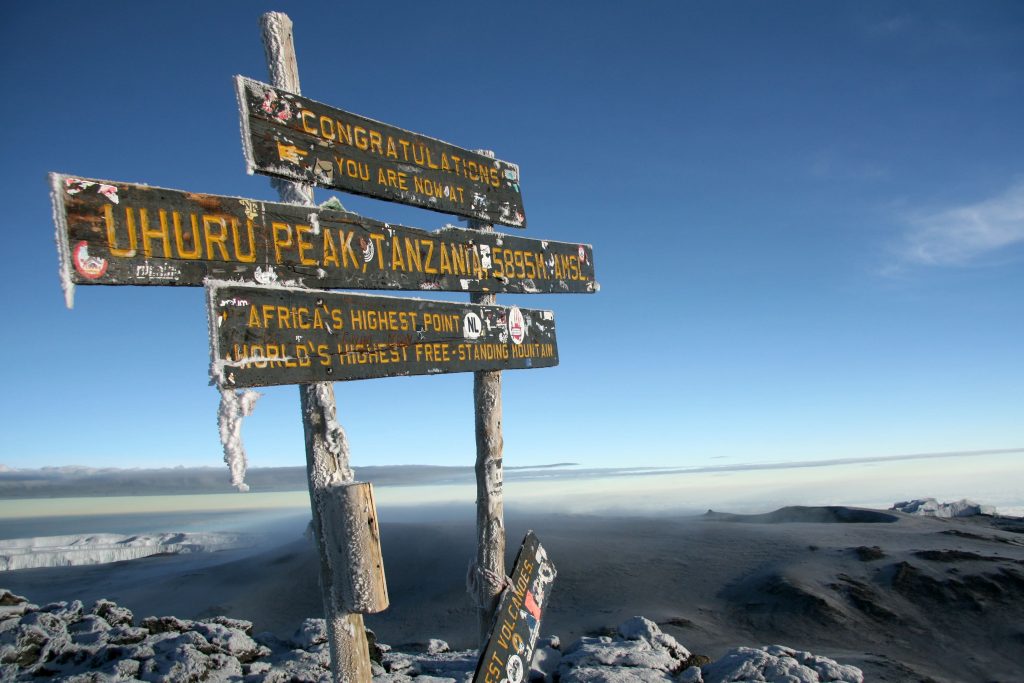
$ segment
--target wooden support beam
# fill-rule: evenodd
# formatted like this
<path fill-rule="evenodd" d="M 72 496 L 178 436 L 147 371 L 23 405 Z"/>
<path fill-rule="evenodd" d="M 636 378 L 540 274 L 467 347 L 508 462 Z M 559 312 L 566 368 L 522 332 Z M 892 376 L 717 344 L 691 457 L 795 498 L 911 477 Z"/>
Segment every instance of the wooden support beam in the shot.
<path fill-rule="evenodd" d="M 349 464 L 349 449 L 345 432 L 337 420 L 333 385 L 327 382 L 299 386 L 306 446 L 307 470 L 314 532 L 321 559 L 321 582 L 334 683 L 371 683 L 372 675 L 367 640 L 362 615 L 340 609 L 331 544 L 335 520 L 332 514 L 336 506 L 332 505 L 334 488 L 353 482 L 354 476 Z M 262 37 L 271 79 L 275 86 L 297 93 L 301 92 L 293 40 L 291 20 L 284 13 L 270 12 L 261 16 Z M 314 206 L 312 187 L 274 178 L 271 182 L 277 190 L 282 202 Z M 340 570 L 349 569 L 343 562 Z"/>
<path fill-rule="evenodd" d="M 474 373 L 474 404 L 477 453 L 475 467 L 477 490 L 476 504 L 477 552 L 469 584 L 476 594 L 472 596 L 478 606 L 478 623 L 481 652 L 486 647 L 500 597 L 505 584 L 505 533 L 503 509 L 503 475 L 502 464 L 503 452 L 501 371 L 479 371 Z M 496 294 L 474 293 L 469 296 L 473 304 L 496 305 Z M 471 220 L 468 227 L 485 232 L 494 232 L 493 225 Z M 482 155 L 493 158 L 494 151 L 478 150 Z"/>

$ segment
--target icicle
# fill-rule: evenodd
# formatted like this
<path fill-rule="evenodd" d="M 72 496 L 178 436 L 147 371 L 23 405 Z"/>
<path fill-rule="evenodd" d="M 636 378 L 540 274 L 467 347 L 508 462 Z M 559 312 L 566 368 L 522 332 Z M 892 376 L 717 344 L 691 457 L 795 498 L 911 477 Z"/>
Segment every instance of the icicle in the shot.
<path fill-rule="evenodd" d="M 231 484 L 241 492 L 245 492 L 250 489 L 244 482 L 247 464 L 247 460 L 241 436 L 242 419 L 252 414 L 256 403 L 261 394 L 252 390 L 236 391 L 232 389 L 222 389 L 220 405 L 218 411 L 218 424 L 220 436 L 224 451 L 224 461 L 228 465 L 231 475 Z"/>

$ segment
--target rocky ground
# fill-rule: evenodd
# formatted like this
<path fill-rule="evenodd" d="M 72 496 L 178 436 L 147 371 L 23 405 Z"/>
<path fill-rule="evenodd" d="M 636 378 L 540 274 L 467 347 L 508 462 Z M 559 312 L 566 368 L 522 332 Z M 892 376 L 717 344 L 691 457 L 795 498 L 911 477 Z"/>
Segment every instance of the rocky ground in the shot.
<path fill-rule="evenodd" d="M 288 640 L 266 633 L 254 635 L 251 622 L 220 617 L 195 621 L 169 617 L 147 617 L 137 622 L 131 610 L 104 599 L 87 608 L 79 601 L 37 605 L 0 588 L 0 681 L 44 679 L 84 682 L 129 681 L 233 681 L 278 683 L 330 681 L 325 622 L 321 619 L 305 619 Z M 808 653 L 778 646 L 733 649 L 716 661 L 689 651 L 650 620 L 634 616 L 607 635 L 584 637 L 564 649 L 557 638 L 544 638 L 538 645 L 529 681 L 580 683 L 778 681 L 790 683 L 844 682 L 861 683 L 864 679 L 859 669 Z M 370 632 L 371 653 L 375 683 L 461 683 L 471 681 L 478 653 L 472 650 L 452 652 L 444 641 L 434 640 L 398 651 L 377 642 Z M 511 677 L 502 683 L 520 683 Z"/>

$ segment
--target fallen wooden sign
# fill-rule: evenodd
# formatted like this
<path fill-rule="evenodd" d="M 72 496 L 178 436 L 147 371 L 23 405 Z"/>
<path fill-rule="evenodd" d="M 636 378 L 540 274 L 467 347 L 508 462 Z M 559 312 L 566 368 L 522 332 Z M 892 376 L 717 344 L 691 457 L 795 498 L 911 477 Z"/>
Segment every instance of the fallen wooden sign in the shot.
<path fill-rule="evenodd" d="M 530 679 L 529 674 L 543 613 L 557 572 L 535 534 L 531 530 L 526 536 L 515 561 L 513 573 L 508 586 L 501 596 L 492 629 L 475 671 L 473 683 L 521 683 Z"/>
<path fill-rule="evenodd" d="M 212 378 L 222 388 L 233 388 L 487 370 L 522 369 L 556 366 L 558 362 L 554 315 L 549 311 L 313 290 L 208 282 L 207 303 L 211 335 Z"/>
<path fill-rule="evenodd" d="M 526 227 L 518 165 L 489 158 L 479 153 L 329 106 L 258 81 L 236 75 L 236 84 L 248 171 L 336 189 L 514 227 Z"/>
<path fill-rule="evenodd" d="M 201 286 L 207 277 L 323 288 L 386 289 L 532 293 L 583 293 L 596 291 L 592 246 L 449 228 L 432 232 L 378 221 L 345 211 L 181 191 L 128 183 L 83 178 L 52 173 L 50 179 L 62 274 L 66 285 L 158 285 Z"/>

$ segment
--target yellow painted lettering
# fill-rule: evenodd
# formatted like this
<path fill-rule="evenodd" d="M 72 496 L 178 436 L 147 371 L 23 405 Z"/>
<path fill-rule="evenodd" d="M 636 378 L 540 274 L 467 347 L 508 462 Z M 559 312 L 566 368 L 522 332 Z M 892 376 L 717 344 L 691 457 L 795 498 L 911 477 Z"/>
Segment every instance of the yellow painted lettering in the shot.
<path fill-rule="evenodd" d="M 352 146 L 352 128 L 350 124 L 343 123 L 342 121 L 337 121 L 336 130 L 339 143 Z"/>
<path fill-rule="evenodd" d="M 367 130 L 360 126 L 354 126 L 353 128 L 354 134 L 354 138 L 353 138 L 356 147 L 362 150 L 367 150 L 369 145 L 367 137 Z"/>
<path fill-rule="evenodd" d="M 375 245 L 375 250 L 378 260 L 378 266 L 380 270 L 384 270 L 384 256 L 382 248 L 382 244 L 384 239 L 384 234 L 371 233 L 370 236 Z"/>
<path fill-rule="evenodd" d="M 414 239 L 404 238 L 405 246 L 405 257 L 410 271 L 415 267 L 415 272 L 422 272 L 423 268 L 420 254 L 418 246 L 419 240 Z"/>
<path fill-rule="evenodd" d="M 322 228 L 323 240 L 323 265 L 326 266 L 332 264 L 336 267 L 340 267 L 339 259 L 336 246 L 333 239 L 329 228 Z"/>
<path fill-rule="evenodd" d="M 392 238 L 391 259 L 391 270 L 396 271 L 399 269 L 406 270 L 405 264 L 402 258 L 401 246 L 400 241 L 397 236 Z"/>
<path fill-rule="evenodd" d="M 452 245 L 452 256 L 453 274 L 458 275 L 468 274 L 468 261 L 469 257 L 468 250 L 465 244 L 460 244 L 456 245 Z"/>
<path fill-rule="evenodd" d="M 352 267 L 358 269 L 360 266 L 360 259 L 357 255 L 352 246 L 352 240 L 356 231 L 352 230 L 351 229 L 343 239 L 342 246 L 342 262 L 344 267 L 348 267 L 349 259 L 351 258 Z M 339 230 L 339 233 L 343 233 L 344 231 Z"/>
<path fill-rule="evenodd" d="M 439 269 L 441 274 L 452 274 L 452 269 L 451 261 L 449 258 L 447 249 L 445 243 L 441 242 L 439 245 L 440 261 Z"/>
<path fill-rule="evenodd" d="M 276 306 L 269 304 L 263 304 L 261 307 L 262 319 L 264 327 L 270 327 L 270 321 L 275 318 Z"/>
<path fill-rule="evenodd" d="M 284 248 L 289 248 L 293 246 L 292 233 L 291 225 L 287 223 L 277 222 L 272 222 L 271 226 L 272 230 L 276 263 L 283 263 L 281 250 Z"/>
<path fill-rule="evenodd" d="M 256 261 L 256 247 L 255 243 L 253 222 L 247 219 L 246 224 L 249 248 L 248 253 L 243 253 L 240 242 L 239 235 L 239 223 L 237 218 L 231 218 L 232 227 L 233 241 L 235 249 L 235 254 L 237 261 L 245 263 L 252 263 Z"/>
<path fill-rule="evenodd" d="M 322 114 L 319 118 L 320 131 L 319 135 L 325 139 L 334 141 L 336 138 L 336 133 L 333 119 Z"/>
<path fill-rule="evenodd" d="M 143 250 L 143 254 L 148 258 L 153 256 L 151 242 L 151 238 L 159 238 L 163 248 L 163 257 L 168 259 L 171 255 L 170 250 L 170 238 L 167 224 L 162 220 L 160 227 L 156 229 L 151 229 L 149 225 L 147 208 L 140 208 L 139 213 L 140 227 Z M 226 255 L 224 260 L 227 260 Z"/>
<path fill-rule="evenodd" d="M 289 310 L 286 306 L 277 306 L 276 311 L 278 322 L 278 329 L 291 329 L 291 314 Z"/>
<path fill-rule="evenodd" d="M 303 129 L 305 132 L 316 135 L 319 133 L 315 128 L 311 128 L 307 122 L 307 117 L 311 117 L 315 118 L 315 114 L 311 111 L 304 109 L 300 110 L 300 116 L 302 121 Z"/>
<path fill-rule="evenodd" d="M 433 240 L 423 240 L 422 244 L 427 248 L 427 252 L 424 258 L 424 265 L 423 272 L 430 274 L 437 274 L 438 272 L 437 268 L 431 266 L 431 262 L 435 246 Z"/>
<path fill-rule="evenodd" d="M 172 222 L 178 256 L 183 259 L 193 260 L 199 258 L 202 253 L 202 247 L 197 237 L 199 231 L 197 218 L 195 214 L 190 214 L 191 224 L 191 229 L 188 235 L 187 240 L 182 230 L 181 219 L 181 215 L 176 211 L 172 211 Z M 160 219 L 162 224 L 165 224 L 166 218 L 166 210 L 160 210 Z M 192 250 L 186 249 L 185 242 L 187 241 L 192 244 Z"/>
<path fill-rule="evenodd" d="M 217 216 L 211 216 L 203 215 L 203 229 L 205 236 L 205 242 L 207 258 L 213 261 L 214 257 L 214 246 L 215 244 L 223 261 L 229 261 L 226 245 L 227 239 L 227 227 L 226 222 L 223 217 Z"/>
<path fill-rule="evenodd" d="M 317 265 L 316 259 L 307 257 L 307 252 L 313 248 L 312 241 L 304 240 L 304 236 L 312 234 L 312 227 L 308 225 L 297 224 L 295 227 L 295 239 L 297 246 L 300 265 L 313 266 Z"/>

